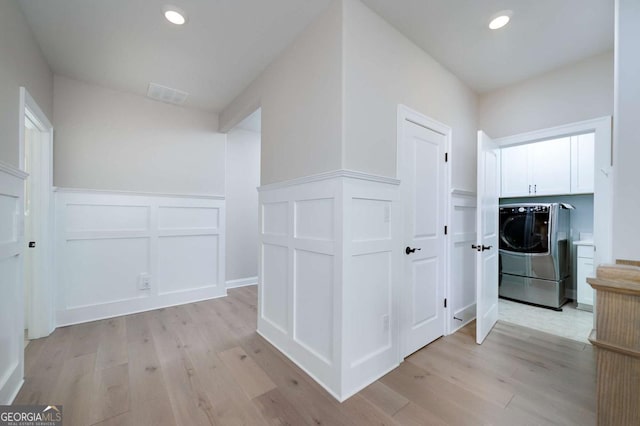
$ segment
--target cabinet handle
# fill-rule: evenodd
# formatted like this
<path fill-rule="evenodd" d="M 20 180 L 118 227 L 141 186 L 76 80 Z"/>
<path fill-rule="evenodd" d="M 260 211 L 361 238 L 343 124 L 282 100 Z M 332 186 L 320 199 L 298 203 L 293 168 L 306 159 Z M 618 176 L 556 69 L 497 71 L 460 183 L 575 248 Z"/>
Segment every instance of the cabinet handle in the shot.
<path fill-rule="evenodd" d="M 529 194 L 531 194 L 531 185 L 529 185 Z"/>
<path fill-rule="evenodd" d="M 537 184 L 535 184 L 534 187 L 534 193 L 538 194 L 537 193 Z"/>

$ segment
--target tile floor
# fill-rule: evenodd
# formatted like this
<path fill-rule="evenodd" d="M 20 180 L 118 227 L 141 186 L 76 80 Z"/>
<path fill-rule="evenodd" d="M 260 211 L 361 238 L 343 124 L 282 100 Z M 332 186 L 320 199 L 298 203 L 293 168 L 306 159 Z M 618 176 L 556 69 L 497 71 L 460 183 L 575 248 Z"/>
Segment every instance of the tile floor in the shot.
<path fill-rule="evenodd" d="M 570 302 L 563 306 L 563 311 L 559 312 L 548 309 L 528 305 L 503 299 L 499 299 L 499 319 L 503 321 L 527 327 L 582 342 L 588 342 L 588 337 L 593 327 L 593 313 L 576 309 L 575 303 Z"/>

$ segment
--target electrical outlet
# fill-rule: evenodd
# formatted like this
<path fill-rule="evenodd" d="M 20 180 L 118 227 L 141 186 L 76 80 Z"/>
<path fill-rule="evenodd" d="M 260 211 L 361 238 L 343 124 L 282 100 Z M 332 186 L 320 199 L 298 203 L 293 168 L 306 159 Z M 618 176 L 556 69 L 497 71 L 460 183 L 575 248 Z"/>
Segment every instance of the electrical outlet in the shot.
<path fill-rule="evenodd" d="M 144 291 L 151 290 L 150 274 L 146 273 L 141 273 L 138 278 L 138 289 Z"/>
<path fill-rule="evenodd" d="M 382 322 L 383 332 L 388 332 L 390 328 L 390 320 L 389 315 L 386 315 L 386 314 L 382 316 Z"/>

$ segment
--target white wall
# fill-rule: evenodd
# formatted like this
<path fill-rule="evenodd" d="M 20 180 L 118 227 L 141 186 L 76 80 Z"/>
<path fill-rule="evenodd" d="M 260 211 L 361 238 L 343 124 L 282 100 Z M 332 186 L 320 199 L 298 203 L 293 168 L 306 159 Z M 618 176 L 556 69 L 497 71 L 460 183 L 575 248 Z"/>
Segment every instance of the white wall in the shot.
<path fill-rule="evenodd" d="M 613 51 L 564 67 L 507 87 L 481 95 L 479 105 L 479 127 L 492 137 L 497 138 L 605 116 L 613 116 Z"/>
<path fill-rule="evenodd" d="M 51 120 L 53 111 L 53 76 L 24 18 L 16 0 L 2 0 L 0 4 L 0 161 L 19 168 L 19 86 L 25 86 L 47 117 Z"/>
<path fill-rule="evenodd" d="M 56 193 L 56 211 L 55 258 L 57 285 L 56 303 L 57 307 L 56 320 L 57 326 L 89 321 L 226 295 L 224 275 L 225 219 L 224 200 L 217 197 L 199 197 L 59 189 Z M 140 274 L 148 274 L 150 286 L 148 290 L 140 288 Z"/>
<path fill-rule="evenodd" d="M 262 128 L 261 181 L 263 185 L 341 168 L 342 162 L 342 11 L 339 1 L 334 1 L 328 9 L 235 100 L 220 115 L 220 131 L 228 131 L 258 107 L 262 106 Z"/>
<path fill-rule="evenodd" d="M 344 67 L 345 113 L 344 168 L 391 177 L 396 177 L 397 129 L 397 104 L 403 104 L 447 125 L 452 128 L 452 183 L 455 188 L 475 190 L 476 166 L 477 97 L 473 91 L 431 57 L 358 0 L 345 0 L 344 5 Z"/>
<path fill-rule="evenodd" d="M 623 259 L 640 260 L 640 228 L 637 215 L 640 210 L 640 191 L 638 185 L 640 181 L 640 170 L 638 160 L 640 156 L 639 122 L 640 114 L 640 57 L 638 53 L 638 40 L 640 40 L 640 3 L 636 0 L 616 0 L 616 65 L 615 69 L 616 89 L 614 132 L 614 171 L 613 242 L 614 259 Z"/>
<path fill-rule="evenodd" d="M 226 230 L 227 237 L 226 244 L 226 279 L 229 287 L 240 284 L 255 284 L 258 273 L 258 193 L 257 189 L 260 184 L 260 133 L 240 129 L 236 129 L 227 134 L 227 141 L 226 192 L 225 196 L 227 213 Z"/>
<path fill-rule="evenodd" d="M 55 129 L 54 152 L 54 185 L 64 187 L 185 194 L 200 194 L 219 195 L 224 194 L 225 141 L 226 136 L 217 132 L 218 123 L 216 114 L 162 103 L 143 97 L 100 87 L 60 76 L 54 76 L 54 125 Z"/>

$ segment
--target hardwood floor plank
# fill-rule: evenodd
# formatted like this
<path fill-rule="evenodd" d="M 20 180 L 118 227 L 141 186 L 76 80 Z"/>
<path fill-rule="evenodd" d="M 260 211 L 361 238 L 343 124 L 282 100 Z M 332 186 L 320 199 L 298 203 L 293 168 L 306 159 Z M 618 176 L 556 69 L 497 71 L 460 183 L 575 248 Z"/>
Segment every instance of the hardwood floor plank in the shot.
<path fill-rule="evenodd" d="M 123 413 L 92 425 L 93 426 L 138 426 L 138 424 L 134 423 L 130 412 Z M 76 424 L 75 422 L 70 424 Z M 65 418 L 66 421 L 66 415 Z"/>
<path fill-rule="evenodd" d="M 444 426 L 448 424 L 443 420 L 420 406 L 412 402 L 410 402 L 393 415 L 394 420 L 399 424 L 405 426 L 423 426 L 427 425 L 434 426 Z"/>
<path fill-rule="evenodd" d="M 80 324 L 68 327 L 72 333 L 72 340 L 69 349 L 69 356 L 74 357 L 93 353 L 97 353 L 102 336 L 104 321 L 92 321 L 94 322 Z"/>
<path fill-rule="evenodd" d="M 91 420 L 92 398 L 94 394 L 95 384 L 95 377 L 94 373 L 97 354 L 93 353 L 72 358 L 66 360 L 53 393 L 57 401 L 63 405 L 64 421 L 68 424 L 77 424 L 79 425 L 90 424 Z"/>
<path fill-rule="evenodd" d="M 42 350 L 42 355 L 38 357 L 38 361 L 25 361 L 25 365 L 28 364 L 32 367 L 27 371 L 25 369 L 25 382 L 13 403 L 22 405 L 43 403 L 44 404 L 55 404 L 57 396 L 54 392 L 56 384 L 63 368 L 64 363 L 70 350 L 70 344 L 73 332 L 72 327 L 63 327 L 55 330 L 47 339 Z M 26 357 L 32 352 L 26 352 Z"/>
<path fill-rule="evenodd" d="M 379 408 L 388 415 L 392 416 L 397 413 L 400 409 L 409 404 L 409 400 L 400 394 L 379 381 L 378 380 L 361 391 L 360 394 L 372 404 Z"/>
<path fill-rule="evenodd" d="M 361 396 L 356 394 L 342 403 L 342 408 L 347 416 L 353 419 L 357 419 L 357 423 L 362 425 L 381 426 L 394 426 L 398 424 L 393 418 Z"/>
<path fill-rule="evenodd" d="M 96 369 L 104 369 L 127 363 L 128 361 L 127 343 L 125 317 L 118 317 L 105 320 L 102 326 L 102 334 L 97 352 Z"/>
<path fill-rule="evenodd" d="M 269 424 L 274 426 L 283 425 L 311 425 L 302 416 L 298 411 L 282 394 L 277 388 L 275 388 L 255 398 L 253 401 L 262 413 L 264 418 L 267 419 Z"/>
<path fill-rule="evenodd" d="M 128 340 L 131 340 L 127 346 L 129 363 L 128 364 L 131 406 L 136 407 L 148 400 L 152 400 L 166 405 L 170 404 L 166 383 L 164 379 L 151 332 L 145 317 L 140 315 L 126 317 Z"/>
<path fill-rule="evenodd" d="M 128 411 L 130 407 L 129 390 L 128 364 L 122 364 L 116 366 L 95 371 L 95 385 L 91 407 L 92 415 L 91 422 L 96 423 L 105 420 Z"/>
<path fill-rule="evenodd" d="M 261 368 L 254 362 L 252 358 L 248 356 L 242 348 L 237 347 L 220 353 L 219 356 L 231 372 L 234 378 L 240 385 L 250 399 L 252 399 L 277 387 Z"/>

